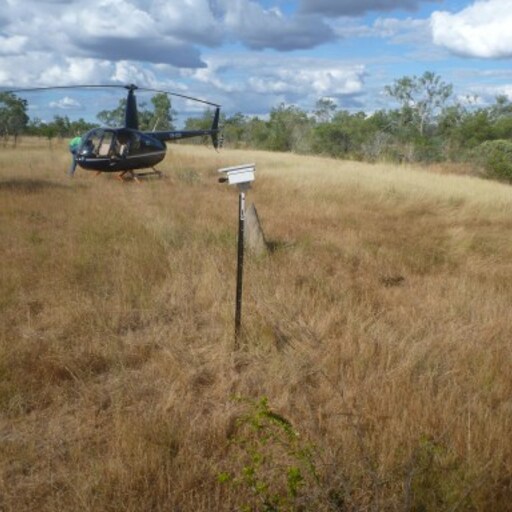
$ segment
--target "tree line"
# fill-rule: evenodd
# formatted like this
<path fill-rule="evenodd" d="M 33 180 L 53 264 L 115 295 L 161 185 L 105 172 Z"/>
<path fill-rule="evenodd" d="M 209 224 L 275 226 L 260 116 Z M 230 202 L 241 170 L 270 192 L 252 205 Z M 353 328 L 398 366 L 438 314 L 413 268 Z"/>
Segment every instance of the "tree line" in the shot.
<path fill-rule="evenodd" d="M 245 146 L 270 150 L 320 154 L 332 157 L 371 161 L 383 160 L 401 162 L 463 161 L 471 157 L 474 149 L 484 142 L 512 138 L 512 103 L 506 96 L 497 96 L 494 104 L 484 107 L 475 107 L 470 100 L 462 102 L 453 99 L 453 87 L 432 72 L 426 72 L 422 76 L 404 77 L 385 87 L 385 93 L 397 104 L 396 108 L 379 110 L 370 114 L 339 109 L 333 100 L 324 98 L 317 101 L 314 112 L 308 113 L 295 106 L 282 104 L 272 109 L 268 121 L 237 114 L 224 120 L 225 139 L 228 144 L 240 147 Z"/>
<path fill-rule="evenodd" d="M 476 106 L 476 98 L 466 98 L 462 101 L 454 98 L 453 86 L 434 73 L 427 70 L 422 76 L 404 76 L 385 87 L 384 92 L 397 107 L 375 111 L 370 114 L 362 111 L 354 112 L 339 108 L 331 98 L 320 98 L 312 112 L 305 111 L 294 105 L 280 104 L 272 109 L 267 120 L 238 113 L 223 119 L 225 144 L 231 147 L 293 152 L 372 162 L 379 161 L 417 163 L 452 162 L 469 163 L 491 177 L 512 181 L 512 102 L 504 95 L 497 96 L 493 104 L 486 106 Z M 186 125 L 190 128 L 207 128 L 211 114 L 206 114 L 203 119 L 191 119 Z"/>
<path fill-rule="evenodd" d="M 352 112 L 341 108 L 330 98 L 320 98 L 312 111 L 308 112 L 295 105 L 279 104 L 265 117 L 249 116 L 242 113 L 222 117 L 225 145 L 231 147 L 314 154 L 373 162 L 378 161 L 430 163 L 435 162 L 469 162 L 484 167 L 491 176 L 512 180 L 512 164 L 508 163 L 512 154 L 512 102 L 505 96 L 498 96 L 492 105 L 477 106 L 472 98 L 461 101 L 454 97 L 453 86 L 434 73 L 427 71 L 420 76 L 404 76 L 383 89 L 394 107 L 373 112 Z M 94 125 L 81 120 L 72 122 L 66 117 L 57 116 L 49 123 L 29 119 L 26 113 L 27 102 L 3 92 L 0 96 L 0 135 L 16 137 L 23 133 L 49 137 L 67 137 L 82 133 Z M 157 94 L 151 100 L 151 106 L 141 104 L 138 114 L 142 130 L 172 130 L 175 113 L 166 94 Z M 115 109 L 98 113 L 97 118 L 101 125 L 118 126 L 123 122 L 125 99 Z M 185 123 L 185 129 L 207 129 L 211 126 L 212 112 L 207 111 L 201 118 L 188 118 Z"/>

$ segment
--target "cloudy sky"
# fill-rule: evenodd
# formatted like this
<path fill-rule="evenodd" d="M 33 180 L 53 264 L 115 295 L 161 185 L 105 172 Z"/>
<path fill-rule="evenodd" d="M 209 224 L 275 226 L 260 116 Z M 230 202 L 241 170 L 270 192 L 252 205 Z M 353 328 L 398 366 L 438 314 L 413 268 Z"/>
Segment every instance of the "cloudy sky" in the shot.
<path fill-rule="evenodd" d="M 143 0 L 0 0 L 0 88 L 80 84 L 123 84 L 130 83 L 197 96 L 222 104 L 227 113 L 263 114 L 282 102 L 312 110 L 318 98 L 331 97 L 342 108 L 370 111 L 393 106 L 383 92 L 384 86 L 405 75 L 419 75 L 430 69 L 455 86 L 455 94 L 462 99 L 470 96 L 482 104 L 492 102 L 496 94 L 507 94 L 512 100 L 512 0 Z M 61 90 L 43 101 L 57 114 L 83 117 L 84 98 Z"/>

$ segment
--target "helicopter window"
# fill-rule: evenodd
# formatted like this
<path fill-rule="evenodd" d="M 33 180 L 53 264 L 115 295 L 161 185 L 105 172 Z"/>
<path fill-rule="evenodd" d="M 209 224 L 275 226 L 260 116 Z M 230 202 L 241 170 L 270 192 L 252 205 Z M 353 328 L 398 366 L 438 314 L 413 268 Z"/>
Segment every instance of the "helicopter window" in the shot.
<path fill-rule="evenodd" d="M 149 153 L 157 151 L 162 151 L 164 148 L 163 144 L 159 141 L 152 138 L 146 135 L 142 135 L 140 141 L 140 153 Z"/>
<path fill-rule="evenodd" d="M 98 156 L 109 156 L 111 150 L 113 137 L 113 133 L 111 132 L 104 132 L 101 142 L 97 151 Z"/>
<path fill-rule="evenodd" d="M 83 141 L 81 152 L 84 155 L 106 157 L 111 155 L 114 138 L 114 132 L 97 129 L 88 134 Z"/>

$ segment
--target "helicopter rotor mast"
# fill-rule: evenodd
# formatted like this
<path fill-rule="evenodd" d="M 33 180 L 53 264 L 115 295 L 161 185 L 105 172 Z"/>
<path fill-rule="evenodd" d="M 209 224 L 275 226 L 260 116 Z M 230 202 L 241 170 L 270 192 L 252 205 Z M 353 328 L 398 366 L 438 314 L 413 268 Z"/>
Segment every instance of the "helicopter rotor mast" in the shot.
<path fill-rule="evenodd" d="M 132 84 L 124 87 L 128 90 L 127 103 L 125 113 L 125 127 L 130 129 L 139 130 L 138 116 L 137 105 L 135 96 L 134 91 L 138 89 L 137 85 Z"/>

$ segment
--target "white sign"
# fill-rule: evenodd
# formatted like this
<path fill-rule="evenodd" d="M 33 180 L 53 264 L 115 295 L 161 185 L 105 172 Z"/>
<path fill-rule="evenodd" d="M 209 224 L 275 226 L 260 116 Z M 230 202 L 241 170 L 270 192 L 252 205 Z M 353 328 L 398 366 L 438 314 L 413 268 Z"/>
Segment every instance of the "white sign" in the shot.
<path fill-rule="evenodd" d="M 248 184 L 255 180 L 255 164 L 245 164 L 243 165 L 224 168 L 218 170 L 219 173 L 223 173 L 227 178 L 228 183 L 231 185 L 237 185 Z"/>

